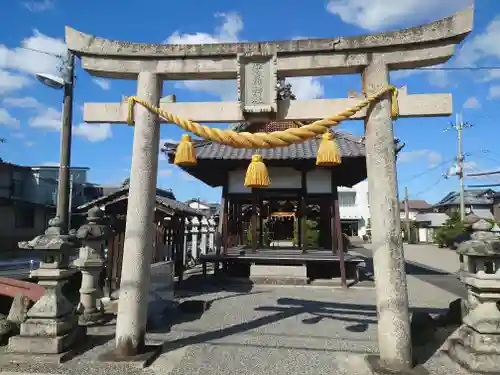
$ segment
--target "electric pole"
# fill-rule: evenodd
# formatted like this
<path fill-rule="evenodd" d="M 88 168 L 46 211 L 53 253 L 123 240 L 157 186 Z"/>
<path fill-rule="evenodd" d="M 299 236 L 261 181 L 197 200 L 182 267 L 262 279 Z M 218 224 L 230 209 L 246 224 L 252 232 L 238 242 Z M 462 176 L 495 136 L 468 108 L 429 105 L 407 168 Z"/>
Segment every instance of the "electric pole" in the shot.
<path fill-rule="evenodd" d="M 407 243 L 410 244 L 410 233 L 411 227 L 410 229 L 409 210 L 409 206 L 408 189 L 409 188 L 405 187 L 405 196 L 404 200 L 405 216 L 406 236 Z"/>
<path fill-rule="evenodd" d="M 451 124 L 447 130 L 456 130 L 457 132 L 458 143 L 457 162 L 457 174 L 459 178 L 460 186 L 460 191 L 459 189 L 460 197 L 460 217 L 462 224 L 465 217 L 465 209 L 464 186 L 464 170 L 463 172 L 464 163 L 463 142 L 462 133 L 463 129 L 472 127 L 472 125 L 468 123 L 464 123 L 463 120 L 462 113 L 456 114 L 456 122 Z"/>

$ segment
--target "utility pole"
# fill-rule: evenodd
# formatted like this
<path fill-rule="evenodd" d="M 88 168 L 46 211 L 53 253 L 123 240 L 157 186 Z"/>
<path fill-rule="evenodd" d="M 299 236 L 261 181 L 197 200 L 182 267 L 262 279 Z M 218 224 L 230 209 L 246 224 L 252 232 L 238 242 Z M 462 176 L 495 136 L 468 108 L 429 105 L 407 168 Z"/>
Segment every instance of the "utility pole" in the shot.
<path fill-rule="evenodd" d="M 464 163 L 463 142 L 462 133 L 463 129 L 472 127 L 472 125 L 468 123 L 464 123 L 462 113 L 456 114 L 456 122 L 451 124 L 447 130 L 456 130 L 457 132 L 458 143 L 457 162 L 457 174 L 459 178 L 460 186 L 459 195 L 460 193 L 460 217 L 462 224 L 465 217 L 465 209 L 464 186 L 464 175 L 463 171 Z"/>
<path fill-rule="evenodd" d="M 405 187 L 405 197 L 404 201 L 405 215 L 406 237 L 408 238 L 406 238 L 408 245 L 410 242 L 410 236 L 411 238 L 410 232 L 411 228 L 410 230 L 409 210 L 409 206 L 408 189 L 409 188 Z"/>
<path fill-rule="evenodd" d="M 69 52 L 67 67 L 68 70 L 64 85 L 64 96 L 62 120 L 61 135 L 60 162 L 57 205 L 56 210 L 56 216 L 60 219 L 62 227 L 62 234 L 67 234 L 69 230 L 68 226 L 69 220 L 69 204 L 70 180 L 69 176 L 70 172 L 71 150 L 72 126 L 73 95 L 74 87 L 74 79 L 75 57 L 73 53 Z"/>
<path fill-rule="evenodd" d="M 73 174 L 70 174 L 70 185 L 69 194 L 68 221 L 68 231 L 71 230 L 71 223 L 72 214 L 73 194 L 74 185 L 73 178 Z"/>

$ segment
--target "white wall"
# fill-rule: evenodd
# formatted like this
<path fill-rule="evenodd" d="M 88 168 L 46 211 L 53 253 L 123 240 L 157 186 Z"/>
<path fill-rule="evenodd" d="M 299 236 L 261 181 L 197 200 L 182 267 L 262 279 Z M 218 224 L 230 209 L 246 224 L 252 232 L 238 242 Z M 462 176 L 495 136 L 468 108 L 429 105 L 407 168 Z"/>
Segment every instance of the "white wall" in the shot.
<path fill-rule="evenodd" d="M 413 220 L 412 221 L 416 220 L 416 217 L 418 213 L 418 211 L 414 210 L 409 210 L 409 220 Z M 400 217 L 402 220 L 406 219 L 405 211 L 400 211 Z"/>
<path fill-rule="evenodd" d="M 360 237 L 366 234 L 366 227 L 370 216 L 368 190 L 368 181 L 366 180 L 359 183 L 351 188 L 343 187 L 338 187 L 339 195 L 340 215 L 342 220 L 358 220 L 358 233 Z M 346 207 L 342 205 L 349 202 L 354 194 L 354 206 Z"/>

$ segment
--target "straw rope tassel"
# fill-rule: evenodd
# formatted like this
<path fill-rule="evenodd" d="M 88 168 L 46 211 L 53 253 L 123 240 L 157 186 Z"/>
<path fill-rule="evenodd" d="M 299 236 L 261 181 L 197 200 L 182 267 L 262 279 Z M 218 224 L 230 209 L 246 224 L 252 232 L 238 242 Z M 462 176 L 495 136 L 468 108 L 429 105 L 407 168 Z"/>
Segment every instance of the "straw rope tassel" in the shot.
<path fill-rule="evenodd" d="M 264 188 L 270 186 L 270 180 L 267 168 L 263 160 L 263 156 L 256 154 L 252 156 L 250 165 L 248 167 L 245 178 L 244 186 L 248 188 Z"/>
<path fill-rule="evenodd" d="M 328 131 L 322 135 L 322 139 L 317 153 L 316 164 L 318 166 L 336 166 L 341 164 L 341 155 L 339 147 L 335 139 L 333 134 L 329 131 Z"/>
<path fill-rule="evenodd" d="M 194 145 L 193 145 L 191 136 L 185 133 L 182 137 L 180 142 L 176 149 L 174 163 L 176 165 L 189 166 L 193 166 L 197 165 L 196 153 Z"/>

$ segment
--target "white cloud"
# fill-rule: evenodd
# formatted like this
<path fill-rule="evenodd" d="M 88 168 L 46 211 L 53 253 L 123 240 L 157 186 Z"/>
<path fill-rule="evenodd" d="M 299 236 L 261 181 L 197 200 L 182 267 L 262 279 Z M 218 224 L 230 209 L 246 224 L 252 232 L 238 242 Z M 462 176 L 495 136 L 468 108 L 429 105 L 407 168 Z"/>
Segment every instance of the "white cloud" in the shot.
<path fill-rule="evenodd" d="M 47 36 L 34 29 L 33 35 L 21 41 L 21 47 L 10 49 L 6 46 L 0 43 L 0 94 L 13 90 L 24 88 L 33 82 L 32 77 L 37 73 L 60 74 L 60 70 L 62 59 L 57 57 L 34 51 L 33 50 L 41 51 L 60 56 L 65 56 L 67 51 L 66 46 L 63 40 Z"/>
<path fill-rule="evenodd" d="M 217 28 L 213 34 L 199 32 L 191 34 L 182 34 L 178 30 L 165 40 L 164 43 L 173 44 L 206 44 L 236 42 L 240 41 L 239 34 L 243 29 L 244 25 L 242 18 L 239 14 L 231 12 L 232 13 L 217 13 L 216 17 L 222 19 L 222 24 Z M 195 91 L 199 91 L 212 94 L 220 98 L 225 101 L 233 101 L 237 99 L 236 81 L 232 80 L 213 81 L 185 81 L 177 83 L 175 87 L 182 88 L 186 88 Z M 301 99 L 309 99 L 318 97 L 322 95 L 324 91 L 319 78 L 315 77 L 299 77 L 290 79 L 293 86 L 293 90 L 296 96 Z"/>
<path fill-rule="evenodd" d="M 417 24 L 434 20 L 447 16 L 472 4 L 474 0 L 443 0 L 439 1 L 433 0 L 373 0 L 369 1 L 363 0 L 328 0 L 327 9 L 330 13 L 337 15 L 343 22 L 355 25 L 361 28 L 373 31 L 395 26 L 407 25 L 408 23 Z"/>
<path fill-rule="evenodd" d="M 108 90 L 111 88 L 110 81 L 105 79 L 95 78 L 92 79 L 93 83 L 94 83 L 102 89 L 104 90 Z"/>
<path fill-rule="evenodd" d="M 31 147 L 36 143 L 32 141 L 26 141 L 25 143 L 24 141 L 24 145 L 27 147 Z"/>
<path fill-rule="evenodd" d="M 3 108 L 0 108 L 0 125 L 5 125 L 9 127 L 15 128 L 19 128 L 20 126 L 20 121 L 17 119 L 11 116 L 7 110 Z"/>
<path fill-rule="evenodd" d="M 26 97 L 18 98 L 8 97 L 3 100 L 3 104 L 6 106 L 17 108 L 32 109 L 40 109 L 42 106 L 40 102 L 36 99 L 31 97 Z"/>
<path fill-rule="evenodd" d="M 433 67 L 433 70 L 423 70 L 424 69 L 416 70 L 415 69 L 409 70 L 402 70 L 392 71 L 390 74 L 391 79 L 397 80 L 416 75 L 418 74 L 426 76 L 429 83 L 434 86 L 440 88 L 444 88 L 450 86 L 457 86 L 453 81 L 450 81 L 448 71 L 442 70 L 434 70 L 444 67 L 445 64 L 440 64 Z"/>
<path fill-rule="evenodd" d="M 24 2 L 23 4 L 26 8 L 32 12 L 42 12 L 50 9 L 54 7 L 54 0 L 32 0 L 30 1 Z"/>
<path fill-rule="evenodd" d="M 422 158 L 427 160 L 429 167 L 433 167 L 443 160 L 442 155 L 437 152 L 431 150 L 425 149 L 420 150 L 410 151 L 403 151 L 398 154 L 398 161 L 401 163 L 409 163 Z"/>
<path fill-rule="evenodd" d="M 53 131 L 61 131 L 62 116 L 61 112 L 51 107 L 46 108 L 40 108 L 36 116 L 29 118 L 29 125 L 34 128 L 38 128 Z M 91 124 L 81 123 L 73 126 L 73 134 L 85 138 L 91 142 L 100 142 L 112 137 L 111 125 L 106 123 L 102 124 Z"/>
<path fill-rule="evenodd" d="M 111 125 L 107 123 L 99 124 L 93 124 L 81 123 L 73 127 L 73 133 L 78 136 L 84 137 L 91 142 L 99 142 L 103 141 L 112 137 Z"/>
<path fill-rule="evenodd" d="M 476 97 L 469 97 L 465 102 L 463 105 L 463 108 L 468 109 L 477 109 L 481 108 L 481 104 Z"/>
<path fill-rule="evenodd" d="M 494 85 L 489 88 L 488 95 L 488 99 L 495 99 L 500 97 L 500 85 Z"/>
<path fill-rule="evenodd" d="M 479 62 L 487 58 L 492 57 L 500 60 L 500 46 L 498 42 L 498 37 L 500 34 L 500 16 L 497 16 L 487 27 L 482 33 L 479 33 L 468 39 L 461 49 L 458 52 L 456 60 L 457 65 L 466 66 L 474 65 Z"/>
<path fill-rule="evenodd" d="M 29 119 L 29 125 L 34 128 L 39 128 L 46 129 L 54 131 L 60 131 L 61 127 L 61 112 L 51 107 L 41 109 L 39 113 L 35 116 Z"/>
<path fill-rule="evenodd" d="M 14 74 L 9 72 L 5 70 L 0 70 L 0 94 L 4 94 L 8 92 L 20 89 L 27 86 L 32 83 L 32 80 L 25 76 Z"/>
<path fill-rule="evenodd" d="M 159 170 L 158 172 L 158 176 L 162 177 L 166 177 L 171 176 L 173 171 L 171 170 L 173 169 L 162 169 L 164 170 Z"/>

